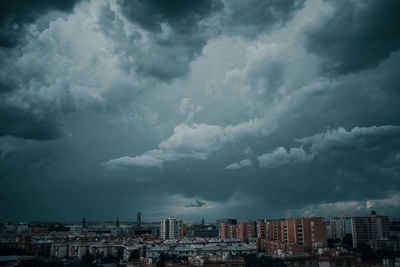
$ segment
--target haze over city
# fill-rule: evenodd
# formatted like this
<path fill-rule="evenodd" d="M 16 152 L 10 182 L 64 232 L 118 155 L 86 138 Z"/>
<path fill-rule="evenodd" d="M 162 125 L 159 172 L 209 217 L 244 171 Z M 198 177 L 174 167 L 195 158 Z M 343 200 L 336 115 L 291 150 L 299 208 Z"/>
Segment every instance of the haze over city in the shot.
<path fill-rule="evenodd" d="M 289 0 L 285 1 L 248 0 L 98 1 L 91 0 L 42 1 L 2 1 L 0 9 L 0 221 L 81 221 L 84 216 L 89 221 L 136 221 L 136 212 L 141 211 L 143 222 L 154 222 L 172 216 L 188 221 L 200 221 L 203 216 L 208 223 L 224 217 L 240 220 L 313 217 L 366 216 L 372 210 L 392 218 L 400 218 L 400 28 L 400 1 Z"/>

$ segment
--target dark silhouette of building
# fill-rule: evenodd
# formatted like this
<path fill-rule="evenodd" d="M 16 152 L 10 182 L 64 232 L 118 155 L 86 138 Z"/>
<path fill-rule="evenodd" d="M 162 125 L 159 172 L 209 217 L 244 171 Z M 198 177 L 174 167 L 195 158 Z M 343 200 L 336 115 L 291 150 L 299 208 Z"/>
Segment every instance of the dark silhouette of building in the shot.
<path fill-rule="evenodd" d="M 141 212 L 137 212 L 137 226 L 141 226 Z"/>

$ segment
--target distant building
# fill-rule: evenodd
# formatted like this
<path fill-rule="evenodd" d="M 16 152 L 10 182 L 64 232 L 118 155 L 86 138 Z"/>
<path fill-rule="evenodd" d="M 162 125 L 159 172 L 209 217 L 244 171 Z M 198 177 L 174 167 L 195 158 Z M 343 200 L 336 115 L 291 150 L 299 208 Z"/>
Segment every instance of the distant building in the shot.
<path fill-rule="evenodd" d="M 309 251 L 314 248 L 323 247 L 327 245 L 326 230 L 326 224 L 321 217 L 316 218 L 304 218 L 289 220 L 282 220 L 270 221 L 264 222 L 260 220 L 257 224 L 257 237 L 268 240 L 293 244 L 302 246 Z"/>
<path fill-rule="evenodd" d="M 32 227 L 32 233 L 36 233 L 34 234 L 41 233 L 48 233 L 49 231 L 48 227 L 44 226 L 36 226 Z"/>
<path fill-rule="evenodd" d="M 242 243 L 243 242 L 248 243 L 250 239 L 255 238 L 256 236 L 256 226 L 254 222 L 242 222 L 239 224 L 232 224 L 224 222 L 222 222 L 219 226 L 219 233 L 220 237 L 225 239 L 236 238 L 240 239 Z"/>
<path fill-rule="evenodd" d="M 352 234 L 352 222 L 351 218 L 332 218 L 327 224 L 327 238 L 330 239 L 338 239 L 342 240 L 346 234 Z"/>
<path fill-rule="evenodd" d="M 370 216 L 362 217 L 351 217 L 351 224 L 352 230 L 353 246 L 355 248 L 361 244 L 366 244 L 373 248 L 375 243 L 378 243 L 373 241 L 382 240 L 387 240 L 389 237 L 389 218 L 386 216 L 377 216 L 375 211 L 371 211 Z"/>
<path fill-rule="evenodd" d="M 218 237 L 219 235 L 219 231 L 215 229 L 192 229 L 187 231 L 187 236 L 190 237 Z"/>
<path fill-rule="evenodd" d="M 31 231 L 31 227 L 29 223 L 24 223 L 22 222 L 17 225 L 17 233 L 21 234 L 26 233 L 30 233 Z"/>
<path fill-rule="evenodd" d="M 218 237 L 219 235 L 219 230 L 217 229 L 215 224 L 205 224 L 203 219 L 201 223 L 202 224 L 198 224 L 186 225 L 183 228 L 183 236 L 186 237 Z"/>
<path fill-rule="evenodd" d="M 167 219 L 163 219 L 161 222 L 161 238 L 164 239 L 181 239 L 183 236 L 183 222 L 182 220 L 178 220 L 175 218 L 171 217 Z"/>
<path fill-rule="evenodd" d="M 141 212 L 137 212 L 137 221 L 136 222 L 137 226 L 141 226 Z"/>

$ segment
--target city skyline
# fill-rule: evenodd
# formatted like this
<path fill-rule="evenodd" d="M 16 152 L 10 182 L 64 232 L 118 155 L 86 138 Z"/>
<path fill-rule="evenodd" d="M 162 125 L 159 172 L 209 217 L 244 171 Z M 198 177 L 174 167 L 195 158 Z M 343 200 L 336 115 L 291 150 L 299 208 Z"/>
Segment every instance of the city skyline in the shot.
<path fill-rule="evenodd" d="M 4 2 L 0 4 L 0 175 L 0 221 L 80 221 L 84 215 L 87 221 L 120 220 L 158 221 L 171 215 L 187 221 L 214 221 L 219 218 L 291 218 L 321 216 L 327 218 L 367 214 L 373 210 L 394 218 L 400 218 L 400 18 L 397 14 L 400 1 L 377 1 L 287 0 L 283 1 L 201 0 L 96 1 L 92 0 L 42 1 Z"/>

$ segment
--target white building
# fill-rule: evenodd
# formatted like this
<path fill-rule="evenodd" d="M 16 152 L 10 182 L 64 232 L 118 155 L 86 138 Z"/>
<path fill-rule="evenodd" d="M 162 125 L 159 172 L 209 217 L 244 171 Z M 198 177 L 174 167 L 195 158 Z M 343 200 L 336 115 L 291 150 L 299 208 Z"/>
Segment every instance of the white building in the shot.
<path fill-rule="evenodd" d="M 172 239 L 181 239 L 183 236 L 183 221 L 181 220 L 177 220 L 176 218 L 170 217 L 171 218 L 163 219 L 161 222 L 161 238 L 165 240 Z"/>

